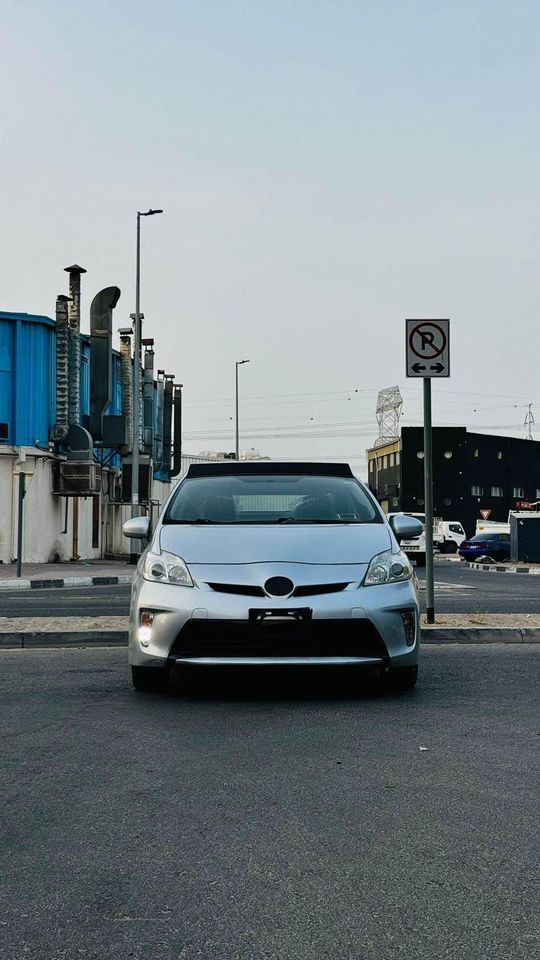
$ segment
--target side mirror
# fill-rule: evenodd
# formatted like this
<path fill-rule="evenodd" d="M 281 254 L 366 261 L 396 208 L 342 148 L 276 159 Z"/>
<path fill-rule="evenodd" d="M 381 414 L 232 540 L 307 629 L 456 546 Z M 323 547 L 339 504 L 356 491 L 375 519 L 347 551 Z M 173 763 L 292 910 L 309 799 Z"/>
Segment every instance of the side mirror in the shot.
<path fill-rule="evenodd" d="M 395 536 L 398 541 L 417 538 L 422 535 L 424 527 L 420 520 L 416 518 L 404 515 L 395 515 L 389 521 Z"/>
<path fill-rule="evenodd" d="M 125 537 L 130 538 L 145 540 L 149 539 L 151 522 L 149 516 L 141 516 L 139 517 L 134 517 L 126 521 L 123 525 L 123 533 Z"/>

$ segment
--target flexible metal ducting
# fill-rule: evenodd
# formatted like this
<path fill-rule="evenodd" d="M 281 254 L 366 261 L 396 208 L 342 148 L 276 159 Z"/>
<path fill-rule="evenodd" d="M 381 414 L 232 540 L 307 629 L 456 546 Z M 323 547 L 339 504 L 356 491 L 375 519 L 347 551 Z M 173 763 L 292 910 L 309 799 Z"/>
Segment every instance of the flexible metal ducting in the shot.
<path fill-rule="evenodd" d="M 154 350 L 150 348 L 145 350 L 144 359 L 143 386 L 143 446 L 145 454 L 152 457 L 153 451 L 154 403 L 154 380 L 153 376 L 154 368 Z"/>
<path fill-rule="evenodd" d="M 80 424 L 80 375 L 81 355 L 80 332 L 80 304 L 81 274 L 88 272 L 79 265 L 75 264 L 64 269 L 69 275 L 69 285 L 70 297 L 68 314 L 69 318 L 69 355 L 68 378 L 68 418 L 69 424 Z"/>
<path fill-rule="evenodd" d="M 64 295 L 59 295 L 56 300 L 56 308 L 55 312 L 56 322 L 56 422 L 53 432 L 53 439 L 58 442 L 65 440 L 68 432 L 68 384 L 69 354 L 68 297 Z"/>
<path fill-rule="evenodd" d="M 122 413 L 126 419 L 126 433 L 128 438 L 129 450 L 132 446 L 132 425 L 133 373 L 131 351 L 131 335 L 121 335 L 120 340 L 121 376 L 121 397 Z"/>

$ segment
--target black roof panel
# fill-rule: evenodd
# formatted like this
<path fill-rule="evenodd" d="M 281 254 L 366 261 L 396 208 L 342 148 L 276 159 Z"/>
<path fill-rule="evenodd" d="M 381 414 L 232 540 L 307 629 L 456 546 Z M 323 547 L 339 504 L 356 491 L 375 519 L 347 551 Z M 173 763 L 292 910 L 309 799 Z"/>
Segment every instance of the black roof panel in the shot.
<path fill-rule="evenodd" d="M 191 464 L 187 472 L 187 478 L 215 476 L 253 475 L 296 475 L 301 474 L 311 476 L 330 476 L 350 478 L 354 476 L 349 465 L 344 463 L 283 462 L 267 461 L 215 461 L 215 462 Z"/>

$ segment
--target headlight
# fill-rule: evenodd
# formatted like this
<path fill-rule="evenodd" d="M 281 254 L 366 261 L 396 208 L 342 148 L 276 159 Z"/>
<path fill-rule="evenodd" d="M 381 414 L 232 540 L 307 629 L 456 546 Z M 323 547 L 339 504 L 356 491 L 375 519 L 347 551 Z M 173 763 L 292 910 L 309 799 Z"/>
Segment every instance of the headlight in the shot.
<path fill-rule="evenodd" d="M 370 562 L 364 582 L 364 586 L 374 585 L 394 582 L 405 581 L 411 578 L 412 574 L 412 567 L 406 555 L 401 551 L 393 553 L 390 549 L 373 557 Z"/>
<path fill-rule="evenodd" d="M 145 559 L 143 570 L 143 578 L 149 581 L 156 582 L 163 582 L 171 584 L 181 585 L 187 587 L 193 587 L 193 581 L 185 563 L 180 557 L 168 552 L 163 552 L 159 554 L 148 553 Z"/>

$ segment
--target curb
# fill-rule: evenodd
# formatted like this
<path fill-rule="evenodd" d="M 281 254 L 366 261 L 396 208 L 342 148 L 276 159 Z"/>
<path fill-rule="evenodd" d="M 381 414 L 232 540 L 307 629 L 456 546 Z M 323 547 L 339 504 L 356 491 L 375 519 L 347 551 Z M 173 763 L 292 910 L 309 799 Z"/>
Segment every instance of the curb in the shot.
<path fill-rule="evenodd" d="M 0 650 L 6 649 L 57 648 L 62 647 L 113 646 L 126 647 L 128 640 L 128 631 L 101 630 L 84 632 L 80 631 L 52 632 L 19 632 L 0 634 Z M 422 630 L 422 644 L 540 644 L 540 628 L 493 628 L 489 627 L 471 628 L 453 628 L 435 627 Z"/>
<path fill-rule="evenodd" d="M 511 567 L 494 564 L 483 564 L 466 561 L 464 562 L 465 567 L 486 572 L 511 573 L 515 574 L 536 575 L 540 575 L 540 565 L 537 567 Z"/>
<path fill-rule="evenodd" d="M 4 580 L 0 581 L 0 591 L 5 590 L 16 590 L 35 589 L 75 587 L 104 586 L 108 585 L 129 584 L 132 582 L 133 575 L 126 575 L 122 576 L 71 577 L 59 579 L 31 579 Z"/>

